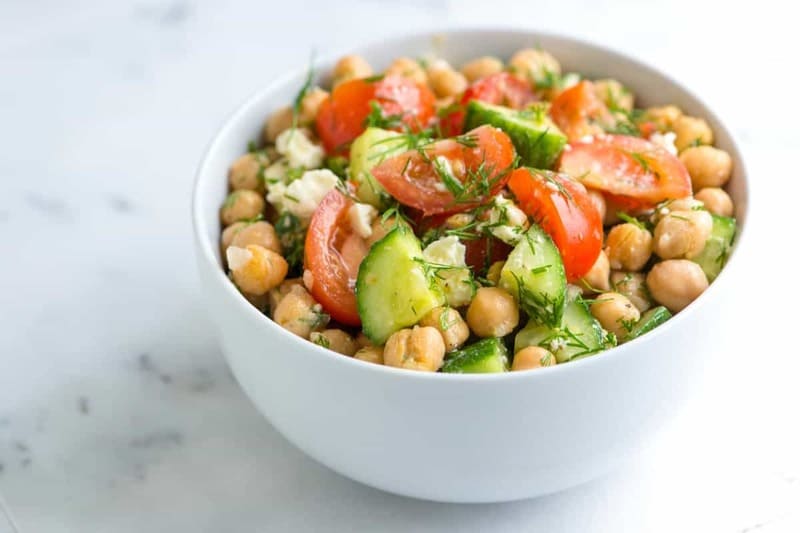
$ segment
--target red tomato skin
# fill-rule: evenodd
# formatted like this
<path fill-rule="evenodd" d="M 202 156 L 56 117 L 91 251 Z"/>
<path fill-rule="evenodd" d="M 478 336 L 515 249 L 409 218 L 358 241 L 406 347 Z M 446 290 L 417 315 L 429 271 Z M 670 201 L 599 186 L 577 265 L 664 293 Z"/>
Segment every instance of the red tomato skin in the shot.
<path fill-rule="evenodd" d="M 412 150 L 387 159 L 372 169 L 373 176 L 381 183 L 388 193 L 402 204 L 418 210 L 427 216 L 435 214 L 461 212 L 480 205 L 501 190 L 507 181 L 514 161 L 515 151 L 510 139 L 503 131 L 490 126 L 481 126 L 468 133 L 476 139 L 476 146 L 466 146 L 453 139 L 443 139 L 423 148 L 424 156 L 417 150 Z M 449 161 L 456 177 L 463 183 L 467 171 L 475 172 L 482 167 L 491 186 L 488 192 L 472 199 L 457 201 L 453 193 L 443 186 L 430 161 L 438 157 L 444 157 Z"/>
<path fill-rule="evenodd" d="M 568 281 L 575 282 L 590 270 L 602 249 L 603 235 L 603 222 L 599 212 L 582 184 L 566 176 L 549 172 L 551 182 L 526 168 L 520 168 L 513 172 L 507 184 L 516 197 L 521 208 L 538 223 L 553 240 L 562 257 Z"/>
<path fill-rule="evenodd" d="M 500 72 L 481 78 L 468 87 L 462 96 L 459 107 L 441 119 L 440 125 L 443 136 L 454 136 L 462 133 L 466 106 L 469 101 L 476 100 L 496 105 L 501 105 L 515 109 L 521 109 L 537 99 L 530 82 L 517 78 L 506 72 Z"/>
<path fill-rule="evenodd" d="M 683 198 L 691 194 L 691 180 L 687 170 L 680 160 L 660 146 L 641 138 L 623 135 L 602 135 L 589 139 L 573 142 L 562 153 L 559 164 L 559 170 L 579 179 L 585 186 L 602 191 L 619 205 L 631 211 L 648 209 L 665 200 Z"/>
<path fill-rule="evenodd" d="M 338 190 L 332 190 L 325 196 L 311 219 L 305 241 L 305 254 L 304 267 L 312 273 L 313 281 L 310 292 L 332 318 L 345 325 L 359 326 L 361 322 L 357 309 L 354 287 L 358 266 L 368 250 L 362 239 L 353 233 L 346 212 L 353 202 Z M 348 252 L 348 257 L 342 256 L 342 251 Z"/>
<path fill-rule="evenodd" d="M 597 97 L 592 82 L 584 80 L 575 85 L 564 90 L 553 100 L 550 110 L 551 117 L 556 124 L 567 136 L 570 142 L 576 141 L 586 136 L 600 134 L 604 131 L 594 121 L 610 123 L 610 114 L 604 103 Z"/>
<path fill-rule="evenodd" d="M 350 143 L 365 130 L 365 121 L 371 110 L 370 102 L 375 101 L 381 106 L 384 116 L 402 115 L 404 124 L 413 131 L 417 131 L 428 126 L 434 116 L 435 96 L 428 87 L 400 76 L 387 76 L 377 80 L 361 79 L 351 80 L 338 85 L 321 105 L 315 121 L 316 130 L 328 154 L 347 154 Z"/>

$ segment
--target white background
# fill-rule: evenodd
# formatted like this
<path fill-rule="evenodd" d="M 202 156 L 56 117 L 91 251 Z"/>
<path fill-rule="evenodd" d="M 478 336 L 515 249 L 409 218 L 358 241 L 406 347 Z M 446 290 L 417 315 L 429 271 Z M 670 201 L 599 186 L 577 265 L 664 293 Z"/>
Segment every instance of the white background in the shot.
<path fill-rule="evenodd" d="M 363 1 L 136 2 L 0 0 L 0 399 L 0 489 L 21 530 L 33 532 L 406 531 L 800 532 L 800 455 L 796 275 L 798 168 L 797 19 L 776 2 L 722 3 L 677 0 L 659 5 L 631 0 L 573 2 Z M 338 476 L 301 455 L 264 422 L 233 382 L 210 330 L 194 268 L 188 205 L 193 173 L 205 146 L 224 118 L 240 101 L 286 69 L 305 64 L 312 48 L 323 54 L 403 30 L 464 25 L 513 25 L 594 39 L 649 62 L 688 84 L 715 107 L 742 140 L 753 189 L 750 244 L 727 315 L 707 318 L 722 360 L 705 392 L 655 443 L 614 474 L 568 492 L 531 501 L 499 505 L 455 506 L 413 501 L 374 491 Z"/>

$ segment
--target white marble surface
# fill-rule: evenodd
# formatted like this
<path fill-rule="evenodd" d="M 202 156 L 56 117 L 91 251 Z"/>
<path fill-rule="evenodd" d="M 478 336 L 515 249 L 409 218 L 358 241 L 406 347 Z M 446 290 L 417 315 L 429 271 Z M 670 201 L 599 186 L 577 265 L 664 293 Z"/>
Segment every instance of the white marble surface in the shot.
<path fill-rule="evenodd" d="M 622 0 L 524 7 L 511 2 L 426 2 L 422 0 L 322 2 L 136 2 L 6 0 L 0 3 L 0 320 L 0 490 L 22 532 L 414 531 L 791 532 L 800 531 L 800 394 L 796 388 L 800 349 L 795 341 L 795 199 L 798 195 L 796 77 L 779 56 L 797 47 L 795 23 L 775 1 L 740 7 L 681 0 L 660 5 Z M 193 170 L 216 127 L 240 100 L 289 66 L 305 61 L 312 46 L 322 53 L 411 27 L 511 22 L 603 41 L 671 71 L 712 102 L 743 138 L 755 187 L 751 249 L 728 315 L 708 319 L 725 360 L 700 399 L 653 444 L 615 474 L 573 490 L 532 501 L 498 505 L 458 506 L 412 501 L 371 490 L 339 476 L 304 457 L 262 420 L 233 381 L 208 325 L 193 262 L 188 206 Z"/>

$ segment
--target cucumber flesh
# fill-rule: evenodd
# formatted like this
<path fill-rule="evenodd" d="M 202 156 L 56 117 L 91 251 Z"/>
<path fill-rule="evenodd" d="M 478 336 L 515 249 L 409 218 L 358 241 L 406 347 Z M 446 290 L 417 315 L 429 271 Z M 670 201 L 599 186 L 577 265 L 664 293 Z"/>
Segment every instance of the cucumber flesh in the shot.
<path fill-rule="evenodd" d="M 420 262 L 422 255 L 420 242 L 409 227 L 400 225 L 374 244 L 360 265 L 355 288 L 358 310 L 364 334 L 374 343 L 383 344 L 392 333 L 415 324 L 430 310 L 445 303 L 444 297 L 437 285 L 432 281 Z"/>
<path fill-rule="evenodd" d="M 508 355 L 507 350 L 501 339 L 495 338 L 487 338 L 452 353 L 445 362 L 441 371 L 447 373 L 493 373 L 506 372 L 508 368 Z"/>
<path fill-rule="evenodd" d="M 567 141 L 566 137 L 545 113 L 526 110 L 519 111 L 474 100 L 468 103 L 465 121 L 465 132 L 484 124 L 489 124 L 501 129 L 510 137 L 524 165 L 542 169 L 552 169 Z"/>
<path fill-rule="evenodd" d="M 514 349 L 515 353 L 528 346 L 540 346 L 553 352 L 559 364 L 576 358 L 588 356 L 610 347 L 606 332 L 599 323 L 591 314 L 582 300 L 576 298 L 568 301 L 565 308 L 562 321 L 558 327 L 552 327 L 538 323 L 533 319 L 516 335 Z"/>
<path fill-rule="evenodd" d="M 633 327 L 623 340 L 623 342 L 627 342 L 641 336 L 667 321 L 672 317 L 671 313 L 663 306 L 659 306 L 651 309 L 645 312 L 637 323 Z"/>
<path fill-rule="evenodd" d="M 708 240 L 702 252 L 691 260 L 700 265 L 707 277 L 709 282 L 713 281 L 719 274 L 726 262 L 732 245 L 736 230 L 736 221 L 734 218 L 715 215 L 712 215 L 713 223 L 711 235 Z"/>
<path fill-rule="evenodd" d="M 387 158 L 407 150 L 408 146 L 407 140 L 400 133 L 379 128 L 369 127 L 351 143 L 349 172 L 350 178 L 356 185 L 356 196 L 363 202 L 373 205 L 380 210 L 387 205 L 389 198 L 388 194 L 382 186 L 371 173 L 371 169 Z"/>
<path fill-rule="evenodd" d="M 501 271 L 499 286 L 511 293 L 525 312 L 538 323 L 553 326 L 559 325 L 563 316 L 566 298 L 566 280 L 564 268 L 560 253 L 550 238 L 538 225 L 533 223 L 509 255 Z"/>

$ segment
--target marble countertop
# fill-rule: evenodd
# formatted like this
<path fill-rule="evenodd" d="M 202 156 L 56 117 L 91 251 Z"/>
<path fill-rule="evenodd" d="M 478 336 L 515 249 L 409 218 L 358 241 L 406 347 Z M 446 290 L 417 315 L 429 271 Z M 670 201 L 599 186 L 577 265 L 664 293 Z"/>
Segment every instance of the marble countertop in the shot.
<path fill-rule="evenodd" d="M 0 492 L 20 531 L 34 532 L 492 531 L 543 531 L 779 533 L 800 531 L 800 396 L 795 379 L 800 367 L 793 307 L 793 204 L 800 190 L 792 158 L 798 153 L 797 112 L 793 106 L 797 75 L 777 62 L 796 30 L 777 2 L 759 3 L 772 17 L 768 26 L 749 7 L 681 0 L 661 5 L 621 0 L 525 7 L 515 2 L 422 1 L 261 2 L 159 1 L 122 2 L 41 0 L 0 4 L 0 245 Z M 312 46 L 324 53 L 409 27 L 506 24 L 511 19 L 519 25 L 566 32 L 625 50 L 674 74 L 714 104 L 741 137 L 754 183 L 751 249 L 727 314 L 712 321 L 725 361 L 703 395 L 658 440 L 614 474 L 575 489 L 528 502 L 474 506 L 435 504 L 390 496 L 342 478 L 299 453 L 262 419 L 234 382 L 211 331 L 194 265 L 188 205 L 193 172 L 205 146 L 224 117 L 244 98 L 284 69 L 305 61 Z"/>

